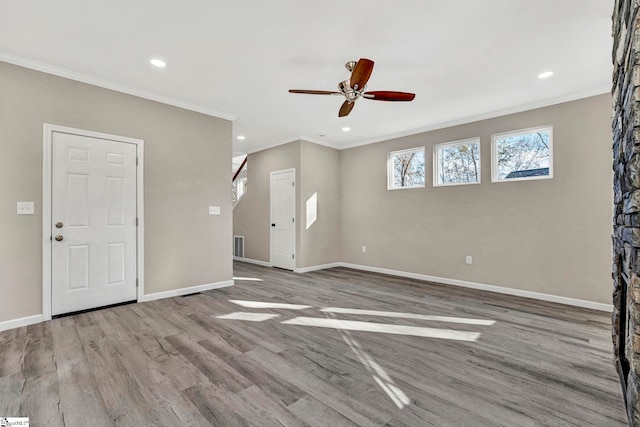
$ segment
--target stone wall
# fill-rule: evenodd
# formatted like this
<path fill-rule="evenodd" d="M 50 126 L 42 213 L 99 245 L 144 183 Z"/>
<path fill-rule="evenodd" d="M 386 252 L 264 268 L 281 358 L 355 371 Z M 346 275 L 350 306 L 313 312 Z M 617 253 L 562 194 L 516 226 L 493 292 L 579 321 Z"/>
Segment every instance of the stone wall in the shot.
<path fill-rule="evenodd" d="M 613 244 L 613 270 L 614 290 L 613 295 L 614 311 L 612 315 L 612 331 L 615 359 L 626 400 L 629 424 L 635 427 L 640 426 L 640 224 L 640 23 L 638 14 L 639 0 L 616 0 L 613 13 L 613 114 L 614 200 L 615 206 Z"/>

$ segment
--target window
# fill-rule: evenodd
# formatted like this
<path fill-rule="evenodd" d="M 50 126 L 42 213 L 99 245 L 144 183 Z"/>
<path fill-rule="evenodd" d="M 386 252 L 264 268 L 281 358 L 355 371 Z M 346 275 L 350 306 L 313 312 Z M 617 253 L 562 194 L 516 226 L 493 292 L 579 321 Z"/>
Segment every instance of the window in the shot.
<path fill-rule="evenodd" d="M 237 199 L 240 200 L 246 192 L 247 188 L 247 181 L 248 183 L 247 177 L 243 177 L 243 178 L 238 179 L 237 188 Z"/>
<path fill-rule="evenodd" d="M 497 182 L 504 181 L 541 179 L 552 178 L 553 174 L 552 163 L 552 127 L 542 127 L 500 134 L 492 136 L 492 181 Z"/>
<path fill-rule="evenodd" d="M 458 185 L 463 184 L 475 184 L 480 183 L 480 138 L 476 138 L 466 140 L 434 145 L 434 186 Z"/>
<path fill-rule="evenodd" d="M 390 152 L 388 155 L 388 189 L 416 188 L 425 186 L 425 147 L 419 147 L 400 151 Z"/>
<path fill-rule="evenodd" d="M 247 190 L 248 179 L 245 175 L 244 177 L 235 179 L 237 180 L 232 183 L 232 201 L 234 202 L 238 201 L 243 197 Z"/>

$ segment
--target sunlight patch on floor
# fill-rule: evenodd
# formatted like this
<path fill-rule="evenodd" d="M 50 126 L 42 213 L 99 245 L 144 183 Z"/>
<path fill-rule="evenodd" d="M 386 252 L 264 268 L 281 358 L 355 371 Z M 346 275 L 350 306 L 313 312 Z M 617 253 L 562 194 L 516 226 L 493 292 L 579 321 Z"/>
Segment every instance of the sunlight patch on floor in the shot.
<path fill-rule="evenodd" d="M 399 335 L 403 335 L 444 339 L 463 341 L 477 341 L 481 333 L 423 327 L 387 324 L 368 322 L 321 318 L 309 317 L 297 317 L 280 323 L 284 324 L 338 329 L 345 330 L 371 332 Z"/>
<path fill-rule="evenodd" d="M 243 277 L 233 277 L 232 279 L 235 281 L 262 281 L 264 280 L 259 278 Z"/>
<path fill-rule="evenodd" d="M 388 374 L 362 347 L 358 341 L 354 339 L 349 331 L 344 330 L 340 330 L 343 339 L 365 368 L 379 386 L 388 396 L 399 409 L 402 409 L 411 402 L 407 396 L 400 388 L 396 386 L 393 380 Z M 325 316 L 331 316 L 335 320 L 335 315 L 331 313 L 325 313 Z"/>
<path fill-rule="evenodd" d="M 299 310 L 311 308 L 312 306 L 307 305 L 303 305 L 282 303 L 276 303 L 255 301 L 237 300 L 228 300 L 231 302 L 240 306 L 248 308 L 261 308 L 284 309 Z"/>
<path fill-rule="evenodd" d="M 410 399 L 395 383 L 385 370 L 362 347 L 353 337 L 349 331 L 357 331 L 463 341 L 474 342 L 481 338 L 482 333 L 446 329 L 381 323 L 365 321 L 341 320 L 336 318 L 336 314 L 344 314 L 374 316 L 429 321 L 454 323 L 470 325 L 491 326 L 497 322 L 490 320 L 397 312 L 331 307 L 317 308 L 326 317 L 307 317 L 301 316 L 279 322 L 282 324 L 335 329 L 341 334 L 342 338 L 378 385 L 400 410 L 411 403 Z M 261 309 L 281 309 L 300 310 L 314 308 L 310 305 L 293 304 L 287 303 L 239 300 L 229 300 L 229 302 L 246 308 Z M 215 317 L 219 319 L 260 322 L 278 317 L 279 314 L 242 312 L 236 312 Z"/>
<path fill-rule="evenodd" d="M 216 316 L 216 318 L 230 320 L 239 320 L 255 322 L 261 322 L 267 320 L 272 319 L 279 316 L 278 314 L 260 313 L 238 312 L 234 312 L 226 315 Z"/>
<path fill-rule="evenodd" d="M 484 325 L 489 326 L 495 324 L 495 321 L 489 320 L 466 318 L 440 316 L 426 315 L 407 313 L 370 310 L 343 308 L 330 307 L 320 309 L 321 312 L 338 313 L 343 314 L 366 315 L 397 318 L 411 319 L 443 322 L 476 325 Z"/>

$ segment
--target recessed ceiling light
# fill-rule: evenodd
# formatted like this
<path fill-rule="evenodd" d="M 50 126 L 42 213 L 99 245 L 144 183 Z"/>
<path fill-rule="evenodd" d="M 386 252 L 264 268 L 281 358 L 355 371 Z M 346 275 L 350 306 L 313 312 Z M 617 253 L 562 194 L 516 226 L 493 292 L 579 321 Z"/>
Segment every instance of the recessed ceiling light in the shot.
<path fill-rule="evenodd" d="M 321 137 L 323 137 L 327 134 L 323 133 L 320 133 L 318 135 Z"/>
<path fill-rule="evenodd" d="M 157 59 L 152 59 L 151 58 L 150 63 L 156 67 L 161 68 L 162 68 L 166 67 L 166 63 L 163 60 L 159 59 L 155 58 Z"/>
<path fill-rule="evenodd" d="M 550 77 L 554 74 L 553 71 L 547 71 L 542 73 L 537 76 L 540 79 L 545 79 Z"/>
<path fill-rule="evenodd" d="M 342 131 L 347 132 L 348 132 L 352 129 L 349 127 L 344 127 L 343 126 Z"/>
<path fill-rule="evenodd" d="M 237 140 L 244 140 L 246 139 L 245 136 L 241 135 L 239 135 L 238 137 L 237 135 Z"/>

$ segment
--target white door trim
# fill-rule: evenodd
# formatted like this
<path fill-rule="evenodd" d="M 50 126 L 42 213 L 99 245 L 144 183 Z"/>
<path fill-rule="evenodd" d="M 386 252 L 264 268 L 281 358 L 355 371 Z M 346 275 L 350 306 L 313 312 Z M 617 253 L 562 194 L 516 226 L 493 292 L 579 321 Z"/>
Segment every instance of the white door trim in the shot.
<path fill-rule="evenodd" d="M 295 189 L 294 196 L 295 202 L 294 206 L 295 206 L 293 214 L 294 216 L 293 239 L 294 239 L 293 251 L 294 261 L 294 270 L 297 263 L 297 257 L 296 259 L 297 251 L 297 211 L 298 203 L 296 177 L 296 168 L 289 168 L 270 172 L 270 186 L 271 184 L 271 179 L 274 174 L 279 174 L 284 173 L 293 172 L 293 181 Z M 270 258 L 269 263 L 273 266 L 273 255 L 272 246 L 273 232 L 271 231 L 271 227 L 269 227 L 270 238 Z M 269 208 L 269 226 L 270 226 L 272 218 L 271 217 L 271 193 L 269 196 L 270 205 Z M 271 186 L 270 189 L 271 192 Z"/>
<path fill-rule="evenodd" d="M 53 169 L 52 144 L 54 132 L 64 133 L 110 140 L 117 142 L 136 144 L 138 161 L 138 165 L 136 173 L 137 212 L 138 224 L 136 235 L 137 245 L 137 277 L 138 281 L 137 296 L 139 302 L 144 294 L 144 195 L 143 190 L 144 141 L 142 140 L 73 128 L 44 123 L 43 128 L 43 189 L 42 212 L 42 239 L 43 245 L 42 258 L 42 313 L 43 321 L 51 320 L 51 298 L 52 280 L 51 267 L 52 243 L 51 239 L 52 233 L 52 173 Z"/>

